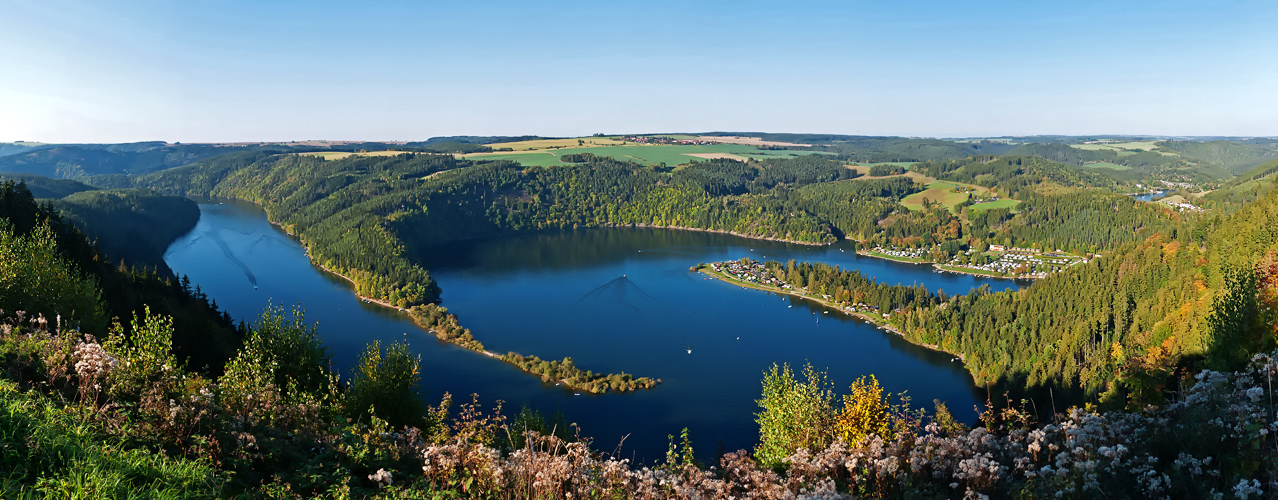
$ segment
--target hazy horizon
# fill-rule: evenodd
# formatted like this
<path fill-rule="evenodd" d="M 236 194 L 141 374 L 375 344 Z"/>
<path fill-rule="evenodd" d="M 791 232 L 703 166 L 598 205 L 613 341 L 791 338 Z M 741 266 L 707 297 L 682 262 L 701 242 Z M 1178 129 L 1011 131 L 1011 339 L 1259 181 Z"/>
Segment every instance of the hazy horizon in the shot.
<path fill-rule="evenodd" d="M 1208 139 L 1278 139 L 1278 136 L 1258 135 L 1174 135 L 1148 134 L 1046 134 L 990 136 L 957 136 L 945 137 L 925 136 L 840 134 L 823 132 L 747 131 L 717 130 L 696 132 L 674 131 L 604 133 L 608 136 L 685 135 L 728 133 L 761 134 L 795 134 L 844 135 L 864 137 L 897 137 L 910 139 L 965 140 L 1016 138 L 1031 139 L 1041 137 L 1118 138 L 1187 139 L 1203 140 Z M 558 136 L 530 133 L 505 136 L 498 136 L 490 134 L 454 134 L 404 139 L 378 139 L 374 138 L 358 139 L 321 138 L 277 140 L 219 141 L 177 141 L 160 138 L 129 140 L 106 142 L 99 141 L 57 142 L 17 139 L 9 140 L 0 139 L 0 143 L 69 144 L 119 144 L 161 142 L 172 144 L 279 144 L 315 142 L 320 143 L 382 143 L 386 144 L 420 142 L 439 137 L 518 137 L 525 136 L 547 138 L 546 139 L 587 137 L 593 134 L 573 136 Z"/>
<path fill-rule="evenodd" d="M 116 3 L 17 1 L 0 7 L 0 14 L 11 21 L 0 35 L 6 77 L 0 84 L 0 140 L 58 143 L 169 142 L 280 142 L 314 140 L 408 141 L 455 135 L 533 135 L 569 137 L 603 133 L 669 133 L 681 131 L 752 131 L 944 138 L 1051 135 L 1215 136 L 1278 137 L 1278 68 L 1269 63 L 1278 44 L 1278 3 L 1257 1 L 1191 2 L 956 3 L 928 1 L 897 6 L 866 2 L 831 2 L 602 5 L 585 2 L 471 2 L 459 4 L 300 2 Z"/>

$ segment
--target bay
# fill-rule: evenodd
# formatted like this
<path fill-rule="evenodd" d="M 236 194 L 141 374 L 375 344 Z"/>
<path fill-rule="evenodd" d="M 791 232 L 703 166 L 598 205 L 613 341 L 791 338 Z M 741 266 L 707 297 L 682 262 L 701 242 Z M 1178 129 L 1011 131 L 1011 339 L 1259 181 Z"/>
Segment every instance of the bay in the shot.
<path fill-rule="evenodd" d="M 663 380 L 656 389 L 625 394 L 581 395 L 540 381 L 507 364 L 436 340 L 397 312 L 358 301 L 348 282 L 311 265 L 298 241 L 269 224 L 262 209 L 250 204 L 225 201 L 200 204 L 201 218 L 194 230 L 172 244 L 164 259 L 177 273 L 186 275 L 235 318 L 251 321 L 269 304 L 304 307 L 307 321 L 316 323 L 344 378 L 367 342 L 406 340 L 422 358 L 424 393 L 432 404 L 446 391 L 462 401 L 475 392 L 487 406 L 501 399 L 509 416 L 525 403 L 547 414 L 560 411 L 603 451 L 621 450 L 621 456 L 650 461 L 663 457 L 668 437 L 687 426 L 699 456 L 712 458 L 718 452 L 752 448 L 758 437 L 754 419 L 764 371 L 773 364 L 811 365 L 828 373 L 836 389 L 844 390 L 857 376 L 874 375 L 889 392 L 908 394 L 915 406 L 931 407 L 933 399 L 944 400 L 960 420 L 975 421 L 974 407 L 988 396 L 950 355 L 924 349 L 866 323 L 802 299 L 737 287 L 687 271 L 694 263 L 743 258 L 818 261 L 858 270 L 884 282 L 917 284 L 959 295 L 984 284 L 996 289 L 1017 288 L 1020 282 L 933 271 L 930 266 L 906 264 L 856 255 L 849 244 L 818 247 L 748 239 L 723 234 L 669 229 L 594 229 L 518 235 L 428 248 L 416 255 L 444 289 L 442 301 L 491 351 L 533 354 L 550 360 L 570 356 L 580 368 L 607 373 L 624 372 Z"/>

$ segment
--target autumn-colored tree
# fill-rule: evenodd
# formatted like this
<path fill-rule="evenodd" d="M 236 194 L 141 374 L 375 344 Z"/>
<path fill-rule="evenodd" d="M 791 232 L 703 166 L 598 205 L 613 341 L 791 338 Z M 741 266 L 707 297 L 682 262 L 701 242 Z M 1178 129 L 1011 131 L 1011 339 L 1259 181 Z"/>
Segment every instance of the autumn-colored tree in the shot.
<path fill-rule="evenodd" d="M 885 393 L 874 375 L 858 377 L 850 386 L 851 394 L 843 397 L 843 407 L 837 418 L 835 425 L 835 433 L 847 443 L 855 445 L 867 436 L 878 435 L 886 440 L 890 439 L 892 427 L 892 406 L 889 401 L 890 393 Z"/>

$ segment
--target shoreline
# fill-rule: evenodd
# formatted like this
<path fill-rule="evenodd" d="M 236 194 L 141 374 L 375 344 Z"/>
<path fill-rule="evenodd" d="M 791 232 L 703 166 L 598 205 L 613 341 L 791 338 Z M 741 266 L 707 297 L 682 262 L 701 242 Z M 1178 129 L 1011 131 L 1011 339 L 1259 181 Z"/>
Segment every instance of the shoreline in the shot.
<path fill-rule="evenodd" d="M 918 262 L 893 258 L 889 256 L 877 254 L 866 250 L 857 250 L 856 254 L 868 257 L 882 259 L 905 264 L 926 265 L 930 265 L 938 272 L 960 274 L 997 279 L 1006 279 L 1016 281 L 1031 281 L 1045 277 L 1038 275 L 1024 275 L 1014 276 L 998 275 L 972 270 L 966 270 L 960 267 L 946 264 L 940 264 L 928 261 L 922 261 Z"/>
<path fill-rule="evenodd" d="M 945 353 L 955 357 L 964 363 L 964 367 L 966 371 L 966 359 L 965 355 L 943 349 L 938 345 L 919 343 L 912 340 L 894 325 L 887 321 L 859 311 L 848 311 L 842 307 L 827 300 L 795 291 L 751 283 L 735 279 L 720 271 L 716 271 L 707 267 L 703 267 L 697 271 L 707 276 L 736 286 L 792 296 L 811 301 L 823 306 L 845 314 L 853 316 L 890 333 L 897 335 L 911 344 L 937 352 Z M 968 371 L 974 383 L 978 385 L 975 374 Z"/>
<path fill-rule="evenodd" d="M 309 245 L 299 237 L 280 224 L 265 217 L 268 223 L 298 241 L 304 249 L 304 254 L 311 265 L 326 273 L 337 277 L 349 283 L 356 298 L 362 302 L 387 308 L 404 315 L 418 328 L 434 336 L 437 340 L 502 362 L 513 367 L 523 373 L 537 377 L 542 378 L 541 374 L 526 370 L 507 359 L 506 355 L 501 354 L 485 349 L 476 350 L 441 337 L 434 329 L 422 324 L 410 313 L 408 308 L 402 308 L 382 300 L 364 295 L 357 291 L 357 283 L 352 279 L 319 263 L 311 256 Z M 555 381 L 555 386 L 561 386 L 568 390 L 577 391 L 576 395 L 587 393 L 596 395 L 601 393 L 591 391 L 586 388 L 573 385 L 566 377 Z M 613 390 L 604 392 L 636 392 L 640 389 L 630 389 L 628 390 Z M 642 389 L 651 389 L 661 384 L 661 379 L 652 379 L 656 383 L 651 387 Z M 543 384 L 549 382 L 543 379 Z"/>
<path fill-rule="evenodd" d="M 623 229 L 627 228 L 662 229 L 666 229 L 725 234 L 750 239 L 769 241 L 810 246 L 829 246 L 838 243 L 838 241 L 825 243 L 821 242 L 806 242 L 775 237 L 751 235 L 733 231 L 668 225 L 659 225 L 642 223 L 622 224 L 614 224 L 610 223 L 597 226 L 600 228 L 614 228 Z"/>

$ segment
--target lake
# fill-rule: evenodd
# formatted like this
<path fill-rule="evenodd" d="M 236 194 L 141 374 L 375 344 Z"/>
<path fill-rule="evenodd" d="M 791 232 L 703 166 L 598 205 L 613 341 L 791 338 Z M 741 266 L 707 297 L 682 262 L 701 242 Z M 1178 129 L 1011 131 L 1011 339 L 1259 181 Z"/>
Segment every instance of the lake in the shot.
<path fill-rule="evenodd" d="M 826 370 L 841 393 L 859 376 L 873 374 L 892 393 L 906 392 L 916 406 L 931 407 L 933 399 L 944 400 L 959 419 L 975 421 L 973 407 L 987 397 L 952 356 L 923 349 L 859 320 L 801 299 L 738 287 L 688 271 L 696 263 L 751 257 L 757 259 L 819 261 L 859 270 L 883 282 L 917 284 L 959 295 L 986 283 L 996 289 L 1020 287 L 1015 281 L 934 272 L 931 267 L 857 256 L 849 245 L 817 247 L 748 239 L 722 234 L 664 229 L 595 229 L 521 235 L 433 247 L 416 256 L 429 268 L 443 290 L 442 303 L 493 352 L 513 351 L 556 359 L 571 355 L 578 367 L 599 372 L 622 372 L 662 379 L 657 389 L 624 394 L 576 395 L 503 363 L 437 340 L 397 312 L 358 301 L 348 283 L 310 264 L 299 242 L 268 223 L 262 210 L 251 204 L 228 202 L 200 204 L 201 218 L 193 231 L 173 243 L 164 257 L 175 272 L 186 275 L 233 317 L 252 321 L 268 304 L 302 306 L 331 350 L 344 378 L 367 342 L 407 340 L 422 359 L 423 389 L 428 402 L 435 405 L 446 390 L 458 401 L 476 392 L 486 404 L 503 399 L 508 416 L 525 403 L 548 414 L 560 410 L 604 451 L 613 451 L 626 435 L 621 455 L 650 461 L 663 457 L 668 436 L 688 427 L 699 457 L 712 459 L 717 452 L 753 448 L 758 436 L 754 420 L 763 372 L 775 362 Z"/>
<path fill-rule="evenodd" d="M 1137 200 L 1149 202 L 1154 200 L 1156 198 L 1161 198 L 1167 195 L 1168 191 L 1163 191 L 1154 191 L 1138 194 L 1131 195 Z"/>

